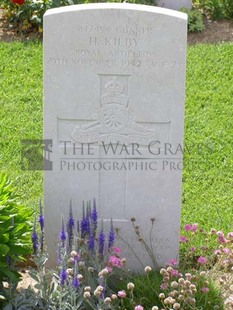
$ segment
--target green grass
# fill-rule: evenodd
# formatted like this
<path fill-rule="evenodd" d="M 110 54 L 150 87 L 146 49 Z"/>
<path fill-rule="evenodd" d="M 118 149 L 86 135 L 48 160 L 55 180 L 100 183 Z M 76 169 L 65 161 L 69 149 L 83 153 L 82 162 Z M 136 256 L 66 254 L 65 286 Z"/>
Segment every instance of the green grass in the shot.
<path fill-rule="evenodd" d="M 233 119 L 233 44 L 220 44 L 218 45 L 200 45 L 189 47 L 187 58 L 186 97 L 185 128 L 185 148 L 183 182 L 182 211 L 182 223 L 197 222 L 207 229 L 213 226 L 226 231 L 232 229 L 233 203 L 233 158 L 232 153 Z M 42 196 L 42 173 L 38 171 L 21 171 L 21 139 L 41 139 L 42 133 L 42 44 L 37 42 L 25 43 L 13 42 L 0 44 L 0 126 L 1 136 L 0 141 L 1 151 L 0 160 L 1 168 L 8 173 L 14 179 L 24 204 L 36 208 L 38 198 Z M 198 145 L 203 147 L 198 150 Z"/>
<path fill-rule="evenodd" d="M 232 70 L 233 64 L 233 44 L 221 44 L 217 45 L 200 45 L 189 47 L 187 61 L 186 103 L 185 118 L 185 145 L 190 147 L 190 154 L 186 149 L 184 160 L 183 186 L 182 223 L 197 222 L 207 229 L 213 226 L 218 229 L 228 230 L 232 229 L 233 207 L 232 209 L 233 199 L 232 189 L 233 187 L 233 156 L 232 148 L 233 126 L 233 74 Z M 202 149 L 198 149 L 198 145 L 202 145 Z M 193 163 L 193 169 L 190 163 Z"/>
<path fill-rule="evenodd" d="M 41 44 L 36 42 L 32 43 L 25 43 L 15 42 L 13 43 L 1 43 L 0 46 L 0 130 L 0 146 L 1 150 L 0 155 L 0 163 L 2 171 L 7 171 L 10 177 L 14 180 L 17 187 L 17 192 L 22 196 L 22 200 L 25 205 L 33 207 L 37 206 L 38 199 L 42 194 L 42 173 L 39 171 L 22 171 L 21 166 L 21 139 L 42 139 L 42 48 Z"/>

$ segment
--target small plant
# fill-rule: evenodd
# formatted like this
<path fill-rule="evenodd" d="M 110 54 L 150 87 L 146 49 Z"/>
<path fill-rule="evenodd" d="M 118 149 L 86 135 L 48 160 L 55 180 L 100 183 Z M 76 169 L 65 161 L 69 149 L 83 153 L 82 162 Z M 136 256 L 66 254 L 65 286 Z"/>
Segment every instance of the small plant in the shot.
<path fill-rule="evenodd" d="M 99 220 L 100 228 L 98 227 L 97 209 L 94 201 L 92 208 L 90 202 L 83 206 L 83 213 L 81 221 L 78 221 L 76 227 L 71 204 L 67 221 L 62 217 L 61 222 L 61 228 L 59 234 L 57 257 L 57 270 L 46 271 L 45 264 L 48 258 L 44 250 L 44 218 L 41 206 L 38 221 L 35 219 L 32 235 L 31 234 L 34 262 L 38 268 L 31 270 L 31 276 L 37 283 L 35 287 L 38 291 L 29 288 L 16 295 L 15 299 L 5 306 L 15 306 L 17 302 L 31 308 L 32 304 L 36 309 L 60 309 L 64 310 L 69 309 L 109 309 L 110 302 L 117 306 L 121 300 L 114 296 L 112 289 L 112 279 L 124 275 L 124 270 L 125 260 L 120 258 L 120 249 L 114 246 L 115 235 L 112 222 L 110 222 L 109 233 L 106 235 L 103 222 Z M 38 235 L 37 228 L 37 221 L 41 229 Z"/>
<path fill-rule="evenodd" d="M 3 0 L 2 7 L 4 9 L 3 13 L 5 18 L 12 27 L 19 31 L 26 31 L 34 29 L 40 33 L 42 30 L 43 19 L 43 15 L 47 9 L 48 1 L 40 0 L 33 1 L 27 0 Z"/>
<path fill-rule="evenodd" d="M 141 275 L 130 274 L 125 267 L 126 260 L 120 257 L 121 249 L 115 246 L 115 231 L 111 220 L 107 235 L 105 225 L 102 220 L 98 220 L 96 205 L 94 200 L 92 207 L 90 201 L 83 205 L 83 212 L 81 221 L 75 221 L 71 202 L 67 220 L 61 219 L 61 226 L 58 239 L 57 264 L 57 270 L 46 270 L 45 265 L 48 258 L 44 246 L 44 219 L 42 207 L 40 203 L 40 213 L 38 219 L 35 218 L 31 236 L 33 252 L 33 258 L 37 268 L 31 270 L 31 276 L 37 283 L 34 288 L 28 288 L 20 291 L 4 306 L 3 310 L 14 309 L 24 310 L 29 309 L 41 310 L 45 309 L 58 310 L 69 310 L 73 309 L 88 310 L 109 310 L 141 310 L 148 309 L 157 310 L 184 309 L 223 310 L 223 303 L 219 293 L 210 276 L 210 270 L 218 266 L 219 270 L 231 271 L 233 263 L 232 258 L 233 232 L 229 232 L 226 236 L 223 232 L 212 229 L 208 234 L 196 224 L 186 224 L 180 240 L 181 244 L 181 260 L 179 268 L 176 259 L 171 259 L 166 266 L 158 271 L 156 261 L 152 258 L 153 254 L 149 244 L 144 243 L 141 231 L 136 224 L 136 219 L 132 217 L 131 221 L 136 234 L 155 266 L 154 271 L 149 265 L 144 268 L 145 273 Z M 153 229 L 154 220 L 151 219 Z M 222 284 L 225 279 L 221 278 Z M 191 245 L 195 244 L 195 248 Z"/>
<path fill-rule="evenodd" d="M 215 20 L 224 18 L 231 19 L 233 18 L 233 4 L 232 0 L 194 0 L 193 2 L 193 6 L 197 9 L 202 11 L 207 17 Z"/>
<path fill-rule="evenodd" d="M 12 183 L 6 174 L 1 173 L 0 176 L 0 294 L 3 299 L 11 298 L 11 291 L 16 287 L 20 277 L 20 275 L 17 271 L 17 263 L 24 260 L 24 256 L 31 254 L 30 234 L 31 224 L 30 222 L 31 214 L 30 210 L 19 203 L 19 198 L 14 192 L 14 188 L 12 187 Z M 7 288 L 3 285 L 3 281 L 7 283 Z"/>
<path fill-rule="evenodd" d="M 183 264 L 185 269 L 194 267 L 198 269 L 202 266 L 207 270 L 213 267 L 227 271 L 232 269 L 233 265 L 233 232 L 229 232 L 226 236 L 222 231 L 217 231 L 213 228 L 208 232 L 203 229 L 198 227 L 198 224 L 186 224 L 184 227 L 184 234 L 180 237 L 181 249 L 181 256 Z"/>
<path fill-rule="evenodd" d="M 180 10 L 188 15 L 188 32 L 200 32 L 204 30 L 205 28 L 203 20 L 203 16 L 201 12 L 197 10 L 193 9 L 191 10 L 184 8 L 183 8 Z"/>
<path fill-rule="evenodd" d="M 233 1 L 229 0 L 225 0 L 223 1 L 225 5 L 225 18 L 232 19 L 233 19 Z"/>

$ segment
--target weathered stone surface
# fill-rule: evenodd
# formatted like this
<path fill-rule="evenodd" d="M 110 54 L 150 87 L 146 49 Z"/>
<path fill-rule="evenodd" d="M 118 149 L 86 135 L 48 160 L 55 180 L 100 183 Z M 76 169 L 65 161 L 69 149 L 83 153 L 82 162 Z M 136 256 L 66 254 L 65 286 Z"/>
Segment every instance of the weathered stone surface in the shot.
<path fill-rule="evenodd" d="M 153 250 L 160 265 L 167 263 L 169 259 L 178 257 L 178 246 L 181 196 L 182 152 L 186 42 L 186 15 L 175 11 L 139 5 L 125 4 L 91 4 L 66 7 L 47 11 L 44 18 L 44 139 L 52 139 L 53 147 L 51 158 L 53 167 L 51 171 L 45 171 L 44 184 L 46 227 L 46 236 L 51 262 L 55 261 L 57 238 L 60 222 L 60 214 L 68 215 L 68 206 L 71 198 L 75 215 L 81 217 L 82 201 L 96 198 L 99 215 L 104 221 L 107 230 L 111 218 L 126 242 L 119 239 L 118 244 L 123 248 L 123 256 L 127 256 L 129 268 L 136 270 L 143 269 L 137 258 L 145 265 L 151 264 L 150 259 L 133 231 L 130 219 L 134 217 L 141 230 L 143 236 Z M 151 218 L 155 219 L 151 236 Z"/>

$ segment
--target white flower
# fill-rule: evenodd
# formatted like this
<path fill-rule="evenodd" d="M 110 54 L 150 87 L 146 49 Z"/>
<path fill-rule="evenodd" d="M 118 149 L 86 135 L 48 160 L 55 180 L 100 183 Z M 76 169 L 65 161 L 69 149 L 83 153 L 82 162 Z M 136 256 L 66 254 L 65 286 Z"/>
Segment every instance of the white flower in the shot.
<path fill-rule="evenodd" d="M 171 287 L 174 288 L 178 288 L 179 284 L 175 281 L 172 281 L 171 283 Z"/>
<path fill-rule="evenodd" d="M 112 300 L 116 300 L 117 299 L 117 295 L 116 294 L 112 294 L 111 297 Z"/>
<path fill-rule="evenodd" d="M 102 272 L 102 276 L 107 276 L 109 272 L 107 268 L 105 268 L 100 272 Z"/>
<path fill-rule="evenodd" d="M 83 295 L 85 299 L 86 299 L 90 298 L 91 294 L 90 296 L 90 292 L 86 291 L 86 293 L 85 291 Z"/>
<path fill-rule="evenodd" d="M 164 293 L 160 293 L 159 296 L 160 299 L 164 299 L 165 298 L 165 294 Z"/>
<path fill-rule="evenodd" d="M 135 285 L 131 282 L 130 281 L 127 285 L 127 289 L 131 291 L 134 290 Z"/>
<path fill-rule="evenodd" d="M 173 309 L 176 310 L 180 309 L 180 304 L 178 303 L 174 303 L 173 305 Z"/>
<path fill-rule="evenodd" d="M 94 295 L 95 297 L 99 297 L 100 296 L 102 292 L 96 289 L 94 292 Z"/>
<path fill-rule="evenodd" d="M 146 266 L 144 270 L 146 272 L 144 273 L 149 273 L 152 269 L 150 266 Z"/>
<path fill-rule="evenodd" d="M 104 288 L 102 288 L 104 287 L 100 285 L 98 286 L 97 286 L 96 290 L 102 292 Z"/>
<path fill-rule="evenodd" d="M 200 276 L 204 277 L 205 275 L 206 277 L 206 272 L 205 271 L 201 271 L 200 274 Z"/>
<path fill-rule="evenodd" d="M 111 298 L 110 297 L 106 297 L 104 300 L 104 304 L 110 304 L 111 302 Z"/>

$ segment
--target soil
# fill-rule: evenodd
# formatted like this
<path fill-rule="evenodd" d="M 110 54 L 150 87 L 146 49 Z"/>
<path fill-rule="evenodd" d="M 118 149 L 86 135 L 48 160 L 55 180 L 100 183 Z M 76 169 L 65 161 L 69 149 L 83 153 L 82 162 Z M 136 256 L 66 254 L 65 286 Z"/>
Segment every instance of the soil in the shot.
<path fill-rule="evenodd" d="M 229 42 L 233 42 L 233 20 L 227 20 L 213 21 L 205 19 L 205 27 L 204 31 L 196 33 L 189 33 L 188 36 L 188 44 L 205 43 L 209 43 L 211 44 L 216 43 Z"/>
<path fill-rule="evenodd" d="M 233 42 L 233 20 L 230 21 L 228 20 L 212 21 L 207 19 L 203 22 L 205 23 L 205 27 L 204 31 L 196 33 L 188 33 L 188 44 L 206 43 L 210 43 Z M 3 15 L 3 11 L 4 10 L 0 9 L 0 41 L 9 42 L 15 40 L 23 41 L 28 40 L 34 39 L 36 38 L 41 39 L 42 36 L 37 34 L 37 32 L 32 30 L 27 33 L 18 32 L 14 29 L 11 29 L 9 25 L 4 21 Z"/>

